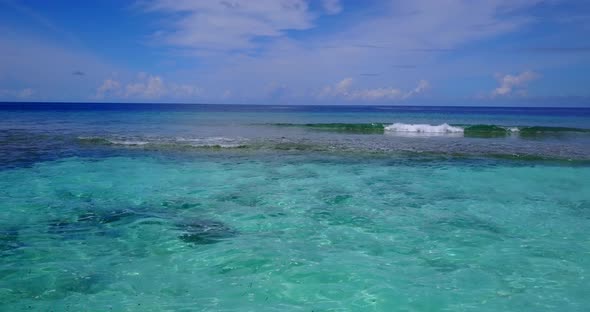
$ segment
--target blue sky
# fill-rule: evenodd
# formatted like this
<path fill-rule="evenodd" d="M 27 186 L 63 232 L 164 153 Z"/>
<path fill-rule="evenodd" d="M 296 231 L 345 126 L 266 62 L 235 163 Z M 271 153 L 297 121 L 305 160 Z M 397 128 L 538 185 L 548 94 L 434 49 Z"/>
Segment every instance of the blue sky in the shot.
<path fill-rule="evenodd" d="M 542 0 L 267 0 L 226 0 L 50 1 L 0 0 L 0 101 L 154 102 L 191 103 L 313 104 L 469 105 L 497 105 L 590 106 L 590 1 Z"/>

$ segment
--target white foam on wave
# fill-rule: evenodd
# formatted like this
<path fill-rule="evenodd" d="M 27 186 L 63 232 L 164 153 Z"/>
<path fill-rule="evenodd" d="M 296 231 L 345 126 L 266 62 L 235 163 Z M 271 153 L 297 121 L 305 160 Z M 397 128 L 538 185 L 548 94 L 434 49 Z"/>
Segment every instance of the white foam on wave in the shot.
<path fill-rule="evenodd" d="M 84 141 L 95 141 L 116 145 L 125 145 L 132 146 L 145 145 L 150 143 L 149 141 L 145 141 L 141 140 L 124 138 L 109 138 L 94 136 L 79 136 L 78 139 Z"/>
<path fill-rule="evenodd" d="M 396 132 L 419 133 L 445 134 L 454 133 L 464 133 L 464 128 L 452 126 L 446 123 L 440 125 L 420 124 L 413 124 L 395 123 L 385 127 L 385 131 Z"/>
<path fill-rule="evenodd" d="M 126 137 L 93 137 L 81 136 L 77 138 L 84 141 L 95 141 L 114 145 L 134 147 L 143 146 L 162 146 L 171 145 L 197 147 L 212 147 L 231 148 L 242 147 L 248 140 L 240 137 L 236 138 L 218 137 L 184 138 L 186 137 Z"/>
<path fill-rule="evenodd" d="M 246 139 L 240 138 L 213 137 L 199 138 L 191 138 L 177 137 L 176 140 L 178 142 L 186 143 L 192 146 L 199 147 L 214 147 L 231 148 L 238 147 L 242 146 Z"/>
<path fill-rule="evenodd" d="M 108 140 L 111 144 L 120 145 L 139 146 L 148 144 L 151 143 L 147 141 L 129 140 L 110 140 L 110 139 Z"/>

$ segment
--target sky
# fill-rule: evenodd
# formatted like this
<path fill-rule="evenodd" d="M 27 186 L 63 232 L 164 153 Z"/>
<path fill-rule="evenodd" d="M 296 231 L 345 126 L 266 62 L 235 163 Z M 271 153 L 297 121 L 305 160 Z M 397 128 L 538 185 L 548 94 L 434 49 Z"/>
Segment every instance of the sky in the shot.
<path fill-rule="evenodd" d="M 117 102 L 260 104 L 457 105 L 590 106 L 590 1 L 584 0 L 221 0 L 112 0 L 90 1 L 0 0 L 0 101 Z"/>

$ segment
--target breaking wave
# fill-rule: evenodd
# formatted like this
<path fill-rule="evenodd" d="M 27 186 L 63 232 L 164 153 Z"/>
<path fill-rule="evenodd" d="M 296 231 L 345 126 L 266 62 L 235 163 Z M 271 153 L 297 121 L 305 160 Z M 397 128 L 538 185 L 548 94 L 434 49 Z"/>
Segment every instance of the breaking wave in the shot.
<path fill-rule="evenodd" d="M 186 138 L 182 137 L 172 138 L 126 138 L 90 137 L 78 137 L 79 141 L 84 144 L 109 145 L 135 147 L 142 147 L 151 148 L 169 146 L 195 148 L 239 148 L 244 146 L 246 139 L 238 138 L 213 137 L 201 138 Z"/>
<path fill-rule="evenodd" d="M 395 123 L 389 126 L 385 126 L 384 131 L 399 132 L 424 133 L 463 133 L 464 129 L 460 127 L 451 126 L 445 123 L 440 125 L 418 124 L 413 124 Z"/>
<path fill-rule="evenodd" d="M 535 137 L 565 135 L 569 134 L 582 133 L 590 134 L 590 129 L 563 127 L 531 126 L 511 126 L 489 125 L 453 125 L 446 123 L 437 125 L 425 124 L 417 124 L 395 123 L 391 124 L 381 123 L 326 123 L 298 124 L 278 123 L 271 125 L 285 127 L 296 127 L 319 131 L 323 131 L 338 132 L 356 134 L 387 134 L 446 135 L 462 135 L 466 137 L 499 137 L 513 135 L 517 135 L 521 137 Z"/>
<path fill-rule="evenodd" d="M 380 123 L 357 123 L 359 124 L 352 123 L 320 123 L 300 124 L 280 123 L 276 123 L 272 126 L 289 127 L 301 127 L 311 129 L 313 130 L 339 132 L 348 133 L 373 134 L 383 134 L 386 124 Z"/>

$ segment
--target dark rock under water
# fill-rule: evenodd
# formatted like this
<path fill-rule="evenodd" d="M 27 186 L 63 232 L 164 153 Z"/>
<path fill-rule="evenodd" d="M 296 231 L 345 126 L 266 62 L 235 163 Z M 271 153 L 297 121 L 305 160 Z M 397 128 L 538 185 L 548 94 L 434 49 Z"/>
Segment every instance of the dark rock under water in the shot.
<path fill-rule="evenodd" d="M 86 220 L 100 223 L 101 224 L 108 224 L 128 219 L 128 221 L 133 219 L 138 215 L 134 211 L 128 210 L 114 210 L 104 213 L 95 213 L 91 212 L 80 216 L 78 219 L 83 221 Z"/>
<path fill-rule="evenodd" d="M 219 221 L 207 219 L 200 219 L 198 218 L 185 221 L 174 222 L 179 219 L 176 215 L 168 213 L 140 213 L 134 210 L 124 209 L 119 210 L 103 211 L 87 211 L 73 217 L 51 220 L 47 225 L 49 234 L 57 235 L 63 239 L 82 240 L 89 236 L 104 235 L 116 235 L 117 231 L 116 226 L 120 225 L 129 224 L 135 221 L 140 220 L 136 225 L 140 226 L 146 224 L 151 224 L 156 223 L 165 226 L 169 226 L 181 232 L 178 238 L 187 243 L 198 245 L 214 244 L 237 235 L 237 231 L 224 223 Z M 4 248 L 4 245 L 17 244 L 12 242 L 15 238 L 7 235 L 5 239 L 0 236 L 0 248 Z"/>
<path fill-rule="evenodd" d="M 175 225 L 184 232 L 179 237 L 183 242 L 199 245 L 214 244 L 226 239 L 236 236 L 238 232 L 220 221 L 210 220 L 192 220 L 194 221 L 179 223 Z"/>
<path fill-rule="evenodd" d="M 19 234 L 17 229 L 0 229 L 0 253 L 12 251 L 24 245 L 19 238 Z"/>
<path fill-rule="evenodd" d="M 118 210 L 105 211 L 99 212 L 91 211 L 85 212 L 73 218 L 55 219 L 49 222 L 48 227 L 48 233 L 59 235 L 69 239 L 82 239 L 87 235 L 91 234 L 96 235 L 105 235 L 108 229 L 104 226 L 111 223 L 123 221 L 132 222 L 138 216 L 134 211 L 126 209 L 120 209 Z"/>

